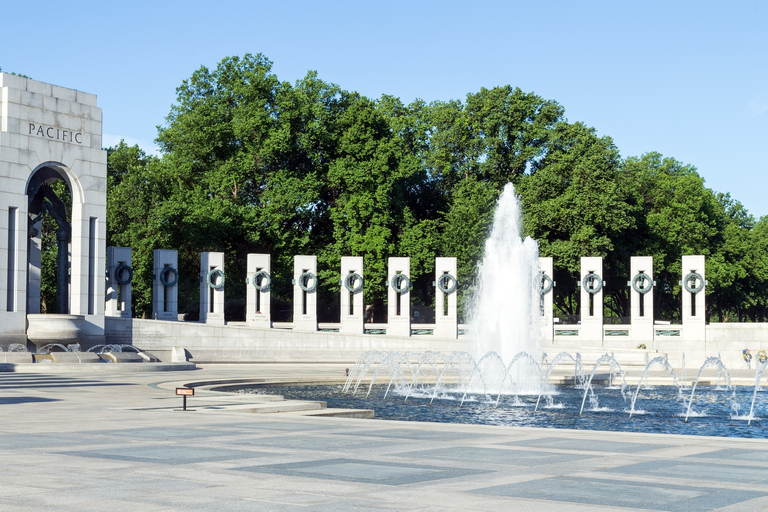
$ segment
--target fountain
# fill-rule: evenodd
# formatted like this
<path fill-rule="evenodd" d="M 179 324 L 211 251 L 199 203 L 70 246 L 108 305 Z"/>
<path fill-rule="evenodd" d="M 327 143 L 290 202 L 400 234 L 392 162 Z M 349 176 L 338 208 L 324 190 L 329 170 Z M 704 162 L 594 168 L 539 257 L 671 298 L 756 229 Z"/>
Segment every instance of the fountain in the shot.
<path fill-rule="evenodd" d="M 666 356 L 657 356 L 634 368 L 633 378 L 640 376 L 632 393 L 628 388 L 626 371 L 613 353 L 587 356 L 595 364 L 590 373 L 585 375 L 583 354 L 562 351 L 549 362 L 537 344 L 535 332 L 540 299 L 537 243 L 520 235 L 520 205 L 512 185 L 507 185 L 499 199 L 483 260 L 478 267 L 478 280 L 473 294 L 470 314 L 472 339 L 470 351 L 446 354 L 428 351 L 423 353 L 371 351 L 361 355 L 342 386 L 282 388 L 273 392 L 289 397 L 327 400 L 329 407 L 374 408 L 377 417 L 402 420 L 433 421 L 582 429 L 751 437 L 768 437 L 764 429 L 748 429 L 750 422 L 757 419 L 758 410 L 768 411 L 768 400 L 758 400 L 759 384 L 768 362 L 758 364 L 749 416 L 738 415 L 739 403 L 748 401 L 746 388 L 734 390 L 728 405 L 722 398 L 723 384 L 727 393 L 732 390 L 730 375 L 719 356 L 708 358 L 701 367 L 686 404 L 682 392 L 686 379 L 686 358 L 682 355 L 682 384 Z M 651 371 L 656 366 L 665 372 L 661 386 L 650 387 Z M 718 374 L 717 385 L 711 386 L 701 377 L 706 368 L 715 368 Z M 646 391 L 642 411 L 636 408 L 641 389 Z M 703 410 L 698 412 L 692 408 L 696 392 Z M 356 396 L 357 389 L 366 383 L 365 397 Z M 556 368 L 563 363 L 573 364 L 572 377 L 568 368 Z M 262 386 L 256 386 L 259 392 L 271 392 Z M 697 421 L 688 424 L 689 416 L 695 416 Z M 607 374 L 597 371 L 607 366 Z M 542 395 L 547 401 L 540 407 Z"/>
<path fill-rule="evenodd" d="M 710 357 L 705 360 L 700 369 L 695 382 L 692 387 L 690 398 L 686 412 L 685 421 L 687 423 L 691 411 L 691 407 L 696 389 L 697 386 L 703 372 L 708 366 L 716 366 L 718 373 L 718 381 L 717 386 L 719 389 L 723 374 L 727 380 L 727 386 L 726 390 L 731 390 L 731 382 L 730 375 L 719 357 Z"/>
<path fill-rule="evenodd" d="M 614 374 L 622 379 L 621 390 L 622 397 L 626 398 L 625 392 L 626 386 L 625 374 L 620 365 L 613 355 L 605 354 L 598 359 L 584 387 L 584 393 L 579 414 L 580 415 L 583 413 L 584 405 L 589 394 L 590 400 L 591 410 L 598 410 L 598 401 L 592 386 L 592 382 L 596 373 L 597 369 L 605 363 L 609 363 L 609 387 L 612 383 Z"/>
<path fill-rule="evenodd" d="M 531 237 L 521 238 L 522 219 L 520 202 L 511 183 L 504 187 L 494 214 L 492 229 L 486 244 L 483 260 L 478 266 L 478 282 L 473 294 L 470 316 L 473 336 L 472 354 L 477 357 L 489 352 L 496 352 L 505 362 L 521 352 L 536 354 L 540 351 L 531 335 L 533 320 L 536 316 L 533 305 L 538 304 L 539 296 L 534 284 L 534 277 L 539 274 L 538 245 Z"/>
<path fill-rule="evenodd" d="M 655 365 L 662 365 L 672 379 L 674 385 L 678 391 L 678 396 L 681 396 L 681 387 L 678 381 L 676 373 L 665 357 L 659 356 L 649 361 L 641 376 L 632 399 L 630 410 L 630 419 L 633 413 L 637 412 L 635 408 L 636 401 L 643 382 L 645 379 L 650 369 Z"/>

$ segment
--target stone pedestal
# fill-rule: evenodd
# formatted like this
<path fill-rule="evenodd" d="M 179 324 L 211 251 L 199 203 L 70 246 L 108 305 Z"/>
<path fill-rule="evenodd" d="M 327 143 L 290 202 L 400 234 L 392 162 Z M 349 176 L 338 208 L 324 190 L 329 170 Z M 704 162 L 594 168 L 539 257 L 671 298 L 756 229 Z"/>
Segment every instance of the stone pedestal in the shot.
<path fill-rule="evenodd" d="M 225 292 L 224 253 L 220 252 L 202 252 L 201 257 L 200 290 L 200 311 L 199 320 L 204 323 L 221 325 L 225 325 L 224 304 Z"/>
<path fill-rule="evenodd" d="M 458 339 L 457 296 L 458 291 L 457 270 L 457 259 L 452 257 L 438 257 L 435 261 L 435 336 L 444 339 Z"/>
<path fill-rule="evenodd" d="M 654 326 L 653 259 L 649 256 L 633 256 L 630 261 L 630 280 L 628 284 L 630 289 L 630 315 L 632 339 L 633 345 L 645 344 L 647 348 L 656 348 L 653 344 L 654 338 Z"/>
<path fill-rule="evenodd" d="M 84 340 L 85 334 L 85 317 L 81 315 L 57 314 L 34 314 L 28 316 L 28 322 L 29 324 L 27 334 L 29 341 L 39 348 L 51 343 L 58 343 L 64 345 L 80 343 Z"/>
<path fill-rule="evenodd" d="M 388 317 L 387 335 L 400 336 L 411 336 L 410 304 L 410 258 L 404 257 L 390 257 L 388 261 Z"/>
<path fill-rule="evenodd" d="M 133 271 L 132 268 L 132 252 L 131 248 L 121 247 L 107 247 L 107 264 L 106 297 L 105 314 L 109 316 L 115 316 L 128 318 L 132 317 L 131 299 Z"/>
<path fill-rule="evenodd" d="M 256 254 L 252 253 L 247 255 L 247 273 L 246 284 L 247 288 L 246 297 L 246 320 L 249 326 L 266 329 L 271 328 L 271 315 L 270 311 L 271 305 L 270 295 L 271 279 L 271 256 L 268 254 Z"/>
<path fill-rule="evenodd" d="M 153 269 L 153 318 L 159 320 L 174 321 L 178 321 L 178 284 L 179 280 L 178 261 L 177 250 L 170 250 L 156 249 L 153 253 L 154 258 Z"/>
<path fill-rule="evenodd" d="M 601 257 L 582 257 L 580 282 L 581 292 L 580 296 L 581 320 L 580 337 L 583 346 L 602 346 L 603 338 L 603 269 Z"/>
<path fill-rule="evenodd" d="M 293 277 L 294 287 L 294 307 L 293 322 L 295 331 L 317 331 L 317 288 L 318 284 L 317 271 L 317 256 L 298 255 L 294 257 L 294 273 Z"/>
<path fill-rule="evenodd" d="M 535 320 L 534 323 L 534 332 L 538 332 L 540 342 L 549 343 L 554 340 L 554 320 L 553 307 L 554 287 L 553 258 L 549 257 L 539 257 L 540 275 L 536 282 L 539 297 L 538 304 L 534 309 Z"/>
<path fill-rule="evenodd" d="M 682 256 L 682 288 L 681 292 L 682 300 L 682 308 L 683 336 L 686 345 L 692 344 L 699 349 L 703 349 L 706 338 L 706 314 L 705 291 L 706 287 L 705 256 L 701 255 Z"/>
<path fill-rule="evenodd" d="M 345 333 L 361 334 L 364 333 L 364 315 L 363 292 L 364 285 L 363 270 L 363 257 L 341 257 L 341 263 L 340 320 L 341 325 L 340 332 Z"/>

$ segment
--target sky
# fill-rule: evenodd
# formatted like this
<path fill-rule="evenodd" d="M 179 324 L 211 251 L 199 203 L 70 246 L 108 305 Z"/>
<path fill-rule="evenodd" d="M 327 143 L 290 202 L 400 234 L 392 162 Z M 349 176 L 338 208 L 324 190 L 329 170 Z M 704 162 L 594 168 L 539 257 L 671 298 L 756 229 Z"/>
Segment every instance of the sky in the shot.
<path fill-rule="evenodd" d="M 187 1 L 71 2 L 40 0 L 5 2 L 2 8 L 0 68 L 46 82 L 95 94 L 103 111 L 103 143 L 106 148 L 122 140 L 154 154 L 154 139 L 176 99 L 176 88 L 202 66 L 213 68 L 226 56 L 261 53 L 271 60 L 278 79 L 293 83 L 314 69 L 322 80 L 375 99 L 386 93 L 405 102 L 463 100 L 468 93 L 508 84 L 562 104 L 569 122 L 579 121 L 612 138 L 624 158 L 654 151 L 696 167 L 710 189 L 729 193 L 757 218 L 768 214 L 768 3 L 764 1 L 534 1 L 339 1 Z"/>

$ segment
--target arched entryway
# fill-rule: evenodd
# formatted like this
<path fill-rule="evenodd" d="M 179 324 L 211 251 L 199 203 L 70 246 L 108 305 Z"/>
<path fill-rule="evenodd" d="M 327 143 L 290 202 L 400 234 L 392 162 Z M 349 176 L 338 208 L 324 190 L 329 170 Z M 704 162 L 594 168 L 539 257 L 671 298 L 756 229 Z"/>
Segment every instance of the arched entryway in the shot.
<path fill-rule="evenodd" d="M 70 314 L 70 293 L 72 219 L 72 190 L 67 180 L 67 175 L 60 166 L 46 164 L 35 171 L 31 176 L 27 185 L 28 223 L 27 231 L 28 237 L 27 314 L 47 313 Z"/>

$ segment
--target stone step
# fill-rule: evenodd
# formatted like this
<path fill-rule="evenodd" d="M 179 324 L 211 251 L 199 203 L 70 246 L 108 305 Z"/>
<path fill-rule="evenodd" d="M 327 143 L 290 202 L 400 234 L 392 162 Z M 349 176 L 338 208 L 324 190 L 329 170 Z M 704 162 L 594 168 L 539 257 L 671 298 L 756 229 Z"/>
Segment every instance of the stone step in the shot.
<path fill-rule="evenodd" d="M 289 413 L 295 415 L 318 417 L 338 417 L 347 418 L 372 419 L 376 416 L 374 410 L 368 409 L 352 409 L 330 408 L 311 411 L 300 411 Z"/>
<path fill-rule="evenodd" d="M 255 413 L 260 414 L 294 412 L 305 411 L 314 411 L 326 409 L 326 402 L 320 401 L 310 401 L 288 400 L 287 401 L 259 403 L 255 404 L 246 404 L 228 407 L 225 409 L 233 411 Z"/>

